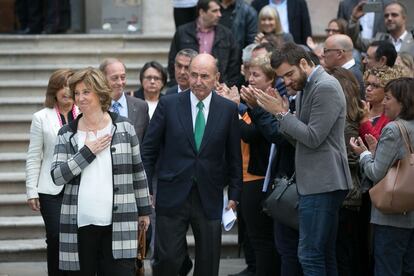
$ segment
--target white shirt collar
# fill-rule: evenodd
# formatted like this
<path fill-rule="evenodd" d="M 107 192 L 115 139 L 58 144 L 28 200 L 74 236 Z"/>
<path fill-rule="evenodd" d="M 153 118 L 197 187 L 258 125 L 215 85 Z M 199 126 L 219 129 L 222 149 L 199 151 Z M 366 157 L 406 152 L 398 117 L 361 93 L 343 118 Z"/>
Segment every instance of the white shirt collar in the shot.
<path fill-rule="evenodd" d="M 190 93 L 191 109 L 193 125 L 193 129 L 195 125 L 195 121 L 198 111 L 197 105 L 200 100 L 194 95 L 192 91 Z M 203 100 L 202 101 L 204 105 L 203 112 L 205 118 L 206 124 L 207 122 L 209 111 L 209 109 L 212 97 L 212 92 Z"/>
<path fill-rule="evenodd" d="M 120 104 L 119 111 L 121 116 L 128 117 L 128 111 L 127 102 L 126 98 L 125 93 L 122 93 L 121 97 L 119 98 L 117 102 Z M 111 102 L 111 106 L 110 111 L 114 111 L 113 110 L 112 106 L 115 101 L 113 99 Z"/>
<path fill-rule="evenodd" d="M 122 106 L 120 107 L 123 108 L 127 106 L 127 104 L 126 100 L 125 93 L 122 93 L 120 98 L 116 101 Z M 112 101 L 112 105 L 115 101 L 113 99 Z"/>
<path fill-rule="evenodd" d="M 341 66 L 341 67 L 345 69 L 349 69 L 353 66 L 355 65 L 355 59 L 352 58 L 352 59 L 347 62 Z"/>

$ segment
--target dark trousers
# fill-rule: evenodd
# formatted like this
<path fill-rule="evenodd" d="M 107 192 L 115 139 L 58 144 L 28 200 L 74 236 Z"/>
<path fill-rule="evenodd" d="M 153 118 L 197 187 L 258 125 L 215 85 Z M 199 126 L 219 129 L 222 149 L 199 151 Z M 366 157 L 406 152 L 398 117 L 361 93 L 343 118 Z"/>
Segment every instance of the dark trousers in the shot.
<path fill-rule="evenodd" d="M 288 226 L 282 224 L 275 221 L 274 224 L 274 230 L 275 242 L 277 250 L 281 257 L 281 276 L 299 276 L 303 275 L 302 269 L 298 259 L 298 253 L 299 233 L 298 231 Z"/>
<path fill-rule="evenodd" d="M 365 260 L 361 258 L 361 255 L 359 249 L 360 242 L 359 233 L 359 211 L 357 210 L 348 209 L 344 207 L 342 207 L 339 212 L 339 218 L 337 239 L 336 246 L 337 258 L 338 276 L 355 276 L 364 275 L 361 270 L 362 264 Z"/>
<path fill-rule="evenodd" d="M 101 226 L 89 225 L 78 228 L 78 243 L 80 266 L 80 271 L 76 272 L 70 272 L 69 276 L 95 276 L 98 270 L 100 271 L 100 275 L 109 276 L 115 275 L 118 276 L 135 276 L 135 258 L 127 259 L 114 259 L 112 253 L 112 225 L 108 226 Z"/>
<path fill-rule="evenodd" d="M 389 276 L 405 276 L 414 275 L 414 229 L 403 228 L 373 224 L 374 234 L 374 246 L 375 268 L 375 276 L 380 276 L 384 275 Z"/>
<path fill-rule="evenodd" d="M 335 276 L 338 274 L 336 260 L 336 240 L 338 228 L 338 224 L 339 210 L 345 197 L 349 191 L 346 190 L 335 191 L 317 194 L 305 195 L 300 195 L 299 200 L 299 240 L 298 255 L 304 274 L 308 276 Z"/>
<path fill-rule="evenodd" d="M 192 7 L 188 8 L 174 8 L 173 14 L 174 12 L 174 18 L 176 29 L 180 26 L 187 23 L 191 22 L 195 20 L 197 16 L 196 15 L 196 7 Z"/>
<path fill-rule="evenodd" d="M 16 0 L 16 13 L 19 20 L 21 29 L 30 28 L 33 33 L 40 33 L 43 27 L 42 4 L 42 0 Z"/>
<path fill-rule="evenodd" d="M 191 225 L 195 241 L 195 259 L 194 276 L 217 276 L 219 269 L 221 238 L 221 219 L 211 220 L 205 216 L 198 191 L 194 186 L 183 205 L 175 209 L 174 213 L 168 215 L 162 215 L 158 212 L 156 215 L 155 240 L 155 249 L 153 263 L 153 276 L 166 276 L 177 275 L 187 253 L 186 233 L 189 225 Z"/>
<path fill-rule="evenodd" d="M 46 234 L 47 256 L 48 276 L 58 276 L 65 275 L 64 272 L 59 270 L 59 231 L 60 215 L 61 207 L 63 196 L 63 192 L 57 195 L 39 194 L 39 198 L 41 210 L 41 214 L 45 224 Z"/>
<path fill-rule="evenodd" d="M 262 211 L 262 202 L 265 198 L 266 194 L 261 191 L 263 182 L 263 180 L 255 180 L 257 181 L 244 182 L 243 187 L 241 201 L 243 217 L 246 223 L 247 231 L 251 244 L 253 248 L 256 260 L 256 276 L 271 276 L 280 275 L 280 257 L 276 250 L 274 243 L 273 226 L 273 220 Z"/>

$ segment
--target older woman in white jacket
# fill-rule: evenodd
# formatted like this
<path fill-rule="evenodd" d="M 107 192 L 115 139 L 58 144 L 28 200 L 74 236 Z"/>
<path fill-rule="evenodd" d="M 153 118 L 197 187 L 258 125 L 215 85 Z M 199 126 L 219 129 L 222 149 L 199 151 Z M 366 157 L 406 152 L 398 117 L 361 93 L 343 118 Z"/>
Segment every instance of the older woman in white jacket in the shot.
<path fill-rule="evenodd" d="M 41 212 L 46 228 L 48 275 L 64 275 L 58 270 L 59 258 L 59 224 L 60 212 L 63 195 L 63 186 L 56 186 L 53 182 L 50 173 L 50 171 L 57 134 L 60 128 L 77 117 L 78 110 L 68 92 L 67 84 L 69 78 L 74 72 L 69 69 L 59 69 L 52 74 L 49 80 L 43 109 L 34 114 L 30 130 L 30 141 L 26 163 L 26 187 L 28 204 L 32 210 Z"/>

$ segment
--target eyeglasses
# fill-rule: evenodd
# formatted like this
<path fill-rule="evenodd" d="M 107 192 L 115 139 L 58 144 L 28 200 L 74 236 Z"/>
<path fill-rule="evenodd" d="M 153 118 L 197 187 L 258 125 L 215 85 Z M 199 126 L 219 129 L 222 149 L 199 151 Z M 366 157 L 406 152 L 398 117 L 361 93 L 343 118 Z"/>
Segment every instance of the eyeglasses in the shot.
<path fill-rule="evenodd" d="M 371 87 L 372 89 L 376 89 L 381 88 L 383 87 L 381 85 L 377 83 L 365 82 L 365 86 L 366 88 Z"/>
<path fill-rule="evenodd" d="M 344 51 L 345 53 L 345 50 L 343 49 L 330 49 L 324 48 L 323 51 L 324 55 L 325 54 L 332 51 Z"/>
<path fill-rule="evenodd" d="M 329 28 L 325 29 L 325 32 L 328 33 L 332 32 L 333 33 L 338 33 L 341 31 L 338 29 L 332 29 Z"/>
<path fill-rule="evenodd" d="M 161 81 L 161 78 L 157 76 L 144 76 L 143 79 L 149 81 L 154 80 L 152 81 L 158 82 L 156 81 Z"/>

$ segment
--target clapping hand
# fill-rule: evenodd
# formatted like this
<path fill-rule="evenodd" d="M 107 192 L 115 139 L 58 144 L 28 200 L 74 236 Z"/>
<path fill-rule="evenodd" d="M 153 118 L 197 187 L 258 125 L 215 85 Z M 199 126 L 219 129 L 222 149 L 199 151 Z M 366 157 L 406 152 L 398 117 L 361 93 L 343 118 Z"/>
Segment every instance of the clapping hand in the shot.
<path fill-rule="evenodd" d="M 369 151 L 370 151 L 374 156 L 375 152 L 377 145 L 378 141 L 377 140 L 374 136 L 370 134 L 366 134 L 365 137 L 364 136 L 366 142 L 368 146 Z"/>
<path fill-rule="evenodd" d="M 244 86 L 243 85 L 240 91 L 240 95 L 241 97 L 244 101 L 250 108 L 254 108 L 258 106 L 254 93 L 253 88 L 250 84 L 248 87 Z"/>
<path fill-rule="evenodd" d="M 289 102 L 287 98 L 286 97 L 282 98 L 276 89 L 272 88 L 268 88 L 265 93 L 259 89 L 255 89 L 255 94 L 257 101 L 258 105 L 268 112 L 273 114 L 275 115 L 278 113 L 283 112 L 287 112 L 289 109 Z"/>
<path fill-rule="evenodd" d="M 89 132 L 87 132 L 87 134 L 85 142 L 85 146 L 86 146 L 90 149 L 92 153 L 96 155 L 109 146 L 111 143 L 112 136 L 108 134 L 98 138 L 97 139 L 93 141 L 89 139 Z"/>
<path fill-rule="evenodd" d="M 361 137 L 355 138 L 356 137 L 351 137 L 350 141 L 350 145 L 352 149 L 352 150 L 355 154 L 359 155 L 363 152 L 367 150 L 368 150 L 363 141 Z"/>

